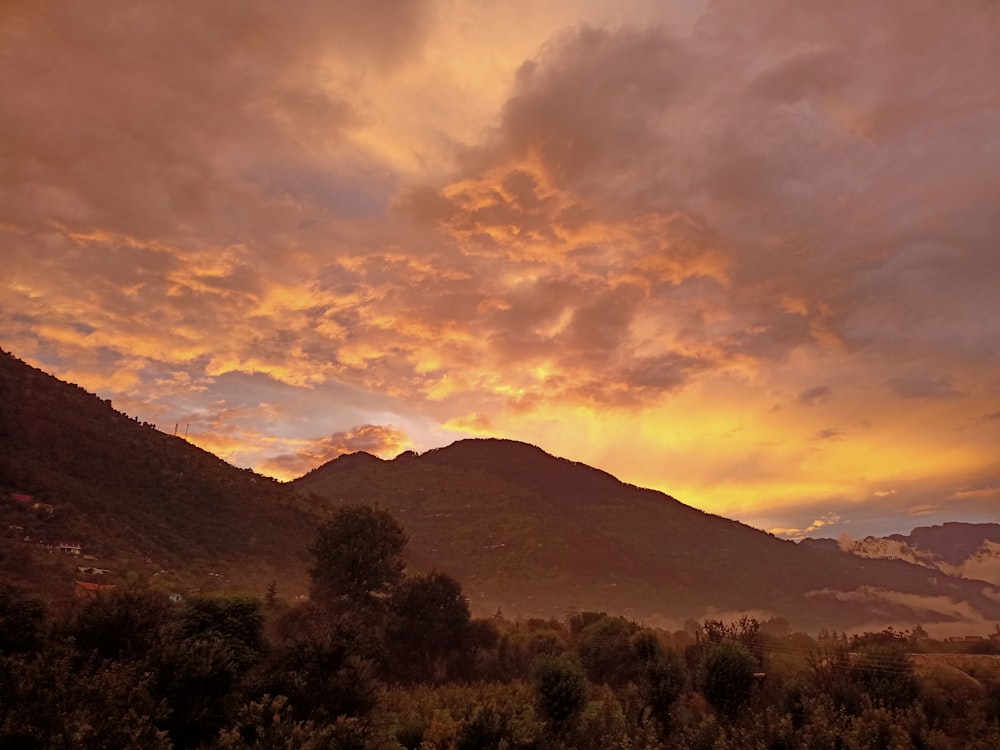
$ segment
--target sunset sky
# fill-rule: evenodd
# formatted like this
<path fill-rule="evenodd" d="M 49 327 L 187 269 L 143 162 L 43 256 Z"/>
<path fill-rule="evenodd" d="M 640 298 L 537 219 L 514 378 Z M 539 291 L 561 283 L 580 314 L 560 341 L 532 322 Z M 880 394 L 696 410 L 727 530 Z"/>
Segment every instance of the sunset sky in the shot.
<path fill-rule="evenodd" d="M 388 0 L 359 2 L 29 1 L 0 5 L 0 348 L 114 402 L 114 406 L 242 466 L 288 480 L 346 451 L 365 450 L 387 458 L 477 435 L 515 438 L 785 537 L 885 534 L 945 520 L 1000 521 L 1000 4 L 991 0 L 759 0 Z"/>

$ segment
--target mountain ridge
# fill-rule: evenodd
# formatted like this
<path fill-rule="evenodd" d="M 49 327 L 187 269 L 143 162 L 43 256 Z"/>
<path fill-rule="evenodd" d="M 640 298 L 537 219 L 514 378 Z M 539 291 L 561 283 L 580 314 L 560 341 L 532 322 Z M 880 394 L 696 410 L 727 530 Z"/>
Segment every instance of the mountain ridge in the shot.
<path fill-rule="evenodd" d="M 935 616 L 933 600 L 962 591 L 972 607 L 996 616 L 996 603 L 983 593 L 984 583 L 947 581 L 908 563 L 888 560 L 865 562 L 839 552 L 800 546 L 728 519 L 689 507 L 667 494 L 630 485 L 587 465 L 551 456 L 538 447 L 494 438 L 464 440 L 399 462 L 336 458 L 292 483 L 302 491 L 325 497 L 333 506 L 357 500 L 376 503 L 400 518 L 411 533 L 411 544 L 461 579 L 474 603 L 533 616 L 555 616 L 572 607 L 627 610 L 649 617 L 661 616 L 671 608 L 658 602 L 671 600 L 677 610 L 709 615 L 713 612 L 751 610 L 783 616 L 805 623 L 842 626 L 880 618 L 903 622 L 931 618 L 956 619 L 954 606 Z M 546 552 L 554 547 L 565 564 L 557 571 Z M 535 593 L 525 596 L 507 584 L 515 578 Z M 524 525 L 516 539 L 508 534 L 514 518 Z M 511 556 L 527 564 L 511 565 Z"/>
<path fill-rule="evenodd" d="M 484 616 L 498 609 L 516 616 L 560 617 L 575 609 L 602 610 L 679 625 L 684 619 L 747 613 L 783 617 L 803 630 L 860 628 L 875 623 L 912 624 L 1000 621 L 1000 593 L 982 581 L 970 581 L 898 560 L 863 559 L 835 550 L 799 545 L 689 506 L 665 493 L 624 483 L 607 472 L 518 441 L 492 438 L 462 440 L 418 455 L 409 451 L 387 461 L 363 452 L 341 456 L 286 484 L 234 467 L 191 444 L 115 411 L 109 402 L 32 367 L 5 352 L 0 357 L 0 529 L 0 576 L 68 597 L 81 562 L 52 552 L 38 541 L 79 541 L 91 569 L 106 569 L 121 577 L 127 570 L 173 591 L 262 592 L 273 580 L 284 598 L 302 595 L 307 588 L 308 550 L 318 524 L 344 503 L 366 502 L 391 511 L 411 537 L 406 559 L 413 568 L 444 571 L 460 580 L 474 611 Z"/>
<path fill-rule="evenodd" d="M 983 580 L 995 585 L 1000 585 L 1000 523 L 945 522 L 941 524 L 914 528 L 909 534 L 894 534 L 883 537 L 868 536 L 857 540 L 846 539 L 840 540 L 822 538 L 802 540 L 807 545 L 829 549 L 836 548 L 862 558 L 873 559 L 899 559 L 953 576 Z"/>

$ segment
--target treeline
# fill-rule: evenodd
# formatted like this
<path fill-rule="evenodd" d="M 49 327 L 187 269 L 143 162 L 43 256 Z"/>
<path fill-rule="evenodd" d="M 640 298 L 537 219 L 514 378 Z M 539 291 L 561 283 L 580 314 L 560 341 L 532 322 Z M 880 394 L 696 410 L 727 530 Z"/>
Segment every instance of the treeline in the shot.
<path fill-rule="evenodd" d="M 443 573 L 407 575 L 401 559 L 407 536 L 390 515 L 364 506 L 345 507 L 320 528 L 313 546 L 310 602 L 289 605 L 273 589 L 263 598 L 202 598 L 179 603 L 138 582 L 58 611 L 47 611 L 38 600 L 13 587 L 0 587 L 0 748 L 132 748 L 429 750 L 663 748 L 722 750 L 729 748 L 802 748 L 826 750 L 1000 748 L 1000 675 L 986 669 L 974 679 L 951 668 L 915 670 L 910 652 L 917 640 L 909 633 L 886 632 L 819 640 L 746 617 L 734 622 L 709 621 L 676 633 L 661 632 L 606 613 L 580 612 L 562 620 L 473 619 L 458 582 Z"/>

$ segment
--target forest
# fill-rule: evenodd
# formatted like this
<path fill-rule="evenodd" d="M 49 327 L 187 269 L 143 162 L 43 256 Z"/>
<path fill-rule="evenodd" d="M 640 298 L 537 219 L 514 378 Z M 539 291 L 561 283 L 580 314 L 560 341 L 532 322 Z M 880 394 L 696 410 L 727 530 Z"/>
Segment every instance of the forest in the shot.
<path fill-rule="evenodd" d="M 935 749 L 1000 747 L 1000 668 L 990 639 L 948 656 L 921 628 L 861 633 L 792 633 L 781 618 L 691 621 L 671 632 L 600 612 L 568 612 L 564 619 L 511 621 L 499 610 L 491 618 L 473 619 L 459 583 L 444 572 L 409 572 L 402 563 L 407 534 L 387 512 L 364 505 L 346 505 L 320 526 L 311 547 L 309 600 L 287 602 L 274 584 L 263 597 L 194 597 L 174 602 L 151 581 L 132 576 L 114 590 L 52 606 L 13 585 L 0 586 L 0 746 L 15 748 L 136 748 L 409 750 L 663 748 L 722 750 L 729 748 Z"/>

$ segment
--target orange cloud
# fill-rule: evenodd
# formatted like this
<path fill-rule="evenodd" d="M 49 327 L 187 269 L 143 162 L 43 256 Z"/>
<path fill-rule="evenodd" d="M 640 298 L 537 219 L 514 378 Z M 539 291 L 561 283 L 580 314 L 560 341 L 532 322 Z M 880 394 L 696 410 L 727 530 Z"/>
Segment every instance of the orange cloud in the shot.
<path fill-rule="evenodd" d="M 279 11 L 269 6 L 174 8 L 112 0 L 97 10 L 57 4 L 6 15 L 0 136 L 7 147 L 0 197 L 5 282 L 0 287 L 0 338 L 20 355 L 158 422 L 192 424 L 191 438 L 244 465 L 268 466 L 287 475 L 344 447 L 314 435 L 354 436 L 355 425 L 404 425 L 372 445 L 430 447 L 463 434 L 495 434 L 527 440 L 710 509 L 778 528 L 805 530 L 832 511 L 846 523 L 876 521 L 877 507 L 895 515 L 996 509 L 999 384 L 996 377 L 997 193 L 995 95 L 1000 11 L 988 4 L 958 9 L 853 1 L 803 10 L 791 0 L 695 3 L 665 10 L 627 1 L 614 6 L 455 3 L 445 15 L 426 3 L 330 3 L 299 0 Z"/>
<path fill-rule="evenodd" d="M 328 436 L 309 441 L 303 441 L 295 452 L 271 456 L 260 463 L 261 470 L 273 476 L 283 479 L 294 479 L 341 455 L 361 451 L 380 456 L 395 456 L 412 445 L 405 433 L 393 427 L 369 424 L 355 427 L 350 430 L 334 433 Z"/>

